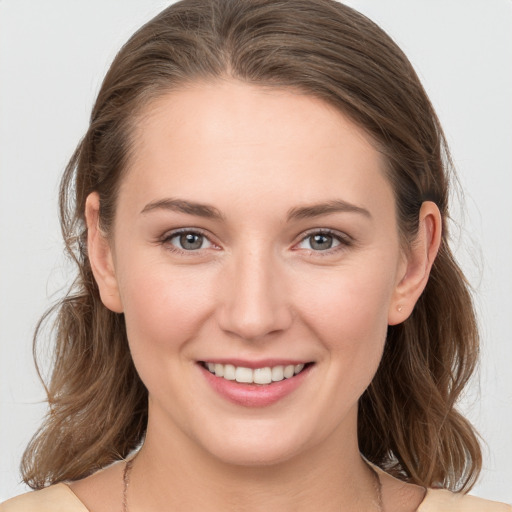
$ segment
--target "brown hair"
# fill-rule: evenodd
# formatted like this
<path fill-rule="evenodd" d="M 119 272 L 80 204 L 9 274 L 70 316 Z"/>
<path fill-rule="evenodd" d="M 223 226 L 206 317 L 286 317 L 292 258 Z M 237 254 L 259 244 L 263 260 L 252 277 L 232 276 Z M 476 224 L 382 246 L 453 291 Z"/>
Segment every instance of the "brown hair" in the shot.
<path fill-rule="evenodd" d="M 87 255 L 87 233 L 84 216 L 86 196 L 96 190 L 100 196 L 102 228 L 109 232 L 115 212 L 117 192 L 129 155 L 138 113 L 154 98 L 188 82 L 228 77 L 253 84 L 296 89 L 330 103 L 367 131 L 387 158 L 389 178 L 395 191 L 399 227 L 404 243 L 410 243 L 416 234 L 420 205 L 426 200 L 436 201 L 443 218 L 443 239 L 426 288 L 410 317 L 402 324 L 390 327 L 382 361 L 374 380 L 360 399 L 358 425 L 360 450 L 367 459 L 407 481 L 426 486 L 440 485 L 455 490 L 471 488 L 481 468 L 481 454 L 475 431 L 454 407 L 475 366 L 478 352 L 478 335 L 469 288 L 449 249 L 446 220 L 451 161 L 439 121 L 409 61 L 391 39 L 370 20 L 350 8 L 332 0 L 183 0 L 170 6 L 136 32 L 117 55 L 106 76 L 93 109 L 89 129 L 68 164 L 61 185 L 61 223 L 67 250 L 78 266 L 78 276 L 66 297 L 43 317 L 35 334 L 37 340 L 42 322 L 56 312 L 56 346 L 53 370 L 47 391 L 50 408 L 46 420 L 29 445 L 22 461 L 23 480 L 35 489 L 58 481 L 79 479 L 127 455 L 144 440 L 147 416 L 147 392 L 136 372 L 129 353 L 123 316 L 112 312 L 102 305 Z"/>

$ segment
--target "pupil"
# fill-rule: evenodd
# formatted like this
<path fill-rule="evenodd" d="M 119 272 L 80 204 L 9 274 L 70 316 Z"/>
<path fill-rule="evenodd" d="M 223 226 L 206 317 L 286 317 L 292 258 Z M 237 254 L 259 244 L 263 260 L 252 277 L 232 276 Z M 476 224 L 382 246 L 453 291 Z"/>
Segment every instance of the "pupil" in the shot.
<path fill-rule="evenodd" d="M 320 235 L 315 235 L 312 237 L 311 246 L 314 249 L 321 250 L 325 250 L 331 248 L 333 239 L 332 236 L 328 235 L 318 234 Z"/>
<path fill-rule="evenodd" d="M 191 233 L 187 233 L 180 236 L 180 243 L 183 248 L 189 250 L 197 249 L 201 248 L 203 240 L 203 236 Z"/>

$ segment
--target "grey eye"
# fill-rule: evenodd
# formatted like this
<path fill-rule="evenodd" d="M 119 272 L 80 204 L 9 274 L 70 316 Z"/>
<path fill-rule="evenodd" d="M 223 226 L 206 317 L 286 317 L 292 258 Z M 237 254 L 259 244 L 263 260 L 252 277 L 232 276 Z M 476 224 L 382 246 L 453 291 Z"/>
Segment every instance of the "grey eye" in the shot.
<path fill-rule="evenodd" d="M 333 235 L 321 234 L 316 234 L 318 235 L 313 235 L 309 237 L 310 241 L 310 245 L 313 250 L 324 250 L 332 248 L 334 240 Z"/>
<path fill-rule="evenodd" d="M 305 249 L 316 251 L 325 251 L 333 248 L 340 245 L 342 243 L 338 237 L 334 235 L 327 233 L 316 233 L 305 237 L 300 243 L 299 246 L 300 248 Z"/>
<path fill-rule="evenodd" d="M 206 237 L 199 233 L 189 232 L 176 234 L 170 239 L 170 243 L 180 249 L 188 251 L 192 251 L 205 248 L 211 245 Z"/>

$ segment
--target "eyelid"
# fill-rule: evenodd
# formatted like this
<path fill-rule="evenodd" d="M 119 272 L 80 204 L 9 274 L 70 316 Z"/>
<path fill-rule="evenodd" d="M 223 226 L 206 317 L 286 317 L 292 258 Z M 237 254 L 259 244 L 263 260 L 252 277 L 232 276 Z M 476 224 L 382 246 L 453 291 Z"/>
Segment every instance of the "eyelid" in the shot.
<path fill-rule="evenodd" d="M 185 227 L 183 228 L 179 228 L 167 231 L 159 238 L 159 242 L 163 245 L 165 245 L 167 250 L 177 253 L 192 256 L 202 254 L 205 250 L 210 249 L 218 250 L 220 247 L 213 239 L 212 235 L 204 229 L 195 227 Z M 170 243 L 170 240 L 179 235 L 187 233 L 200 235 L 207 239 L 212 246 L 204 249 L 190 250 L 185 250 L 175 246 Z"/>
<path fill-rule="evenodd" d="M 353 238 L 346 233 L 328 228 L 313 228 L 301 234 L 299 240 L 295 242 L 292 248 L 294 250 L 304 250 L 319 256 L 331 255 L 336 252 L 345 249 L 353 244 L 354 242 Z M 340 241 L 339 245 L 332 248 L 320 251 L 316 251 L 312 249 L 301 249 L 296 247 L 305 240 L 310 237 L 318 234 L 329 235 Z"/>
<path fill-rule="evenodd" d="M 298 240 L 293 244 L 292 249 L 296 251 L 300 250 L 304 250 L 319 256 L 327 255 L 331 255 L 335 252 L 345 249 L 354 243 L 353 237 L 343 232 L 329 228 L 312 228 L 300 234 Z M 215 250 L 220 250 L 220 245 L 211 238 L 215 238 L 209 232 L 201 228 L 195 227 L 184 227 L 166 231 L 159 239 L 159 243 L 167 245 L 166 249 L 174 252 L 190 256 L 199 255 L 207 249 L 189 250 L 183 250 L 169 243 L 172 238 L 184 233 L 191 233 L 198 234 L 205 237 L 212 245 Z M 332 236 L 337 239 L 340 243 L 335 247 L 321 251 L 316 251 L 312 249 L 301 249 L 296 246 L 309 237 L 317 234 L 324 234 Z"/>

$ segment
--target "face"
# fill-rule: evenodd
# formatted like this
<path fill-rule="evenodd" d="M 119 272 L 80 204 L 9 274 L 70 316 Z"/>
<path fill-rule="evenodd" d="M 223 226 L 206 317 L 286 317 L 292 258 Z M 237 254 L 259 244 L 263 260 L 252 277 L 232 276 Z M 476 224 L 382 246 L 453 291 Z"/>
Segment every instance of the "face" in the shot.
<path fill-rule="evenodd" d="M 224 461 L 240 464 L 267 464 L 290 459 L 316 447 L 355 442 L 357 402 L 375 374 L 383 350 L 388 323 L 397 306 L 397 290 L 408 266 L 400 248 L 393 192 L 385 176 L 383 159 L 363 131 L 340 113 L 316 98 L 281 89 L 271 90 L 227 80 L 171 92 L 149 106 L 138 123 L 133 156 L 120 190 L 111 244 L 112 287 L 99 283 L 106 306 L 124 312 L 132 357 L 150 396 L 148 432 L 164 432 Z"/>

